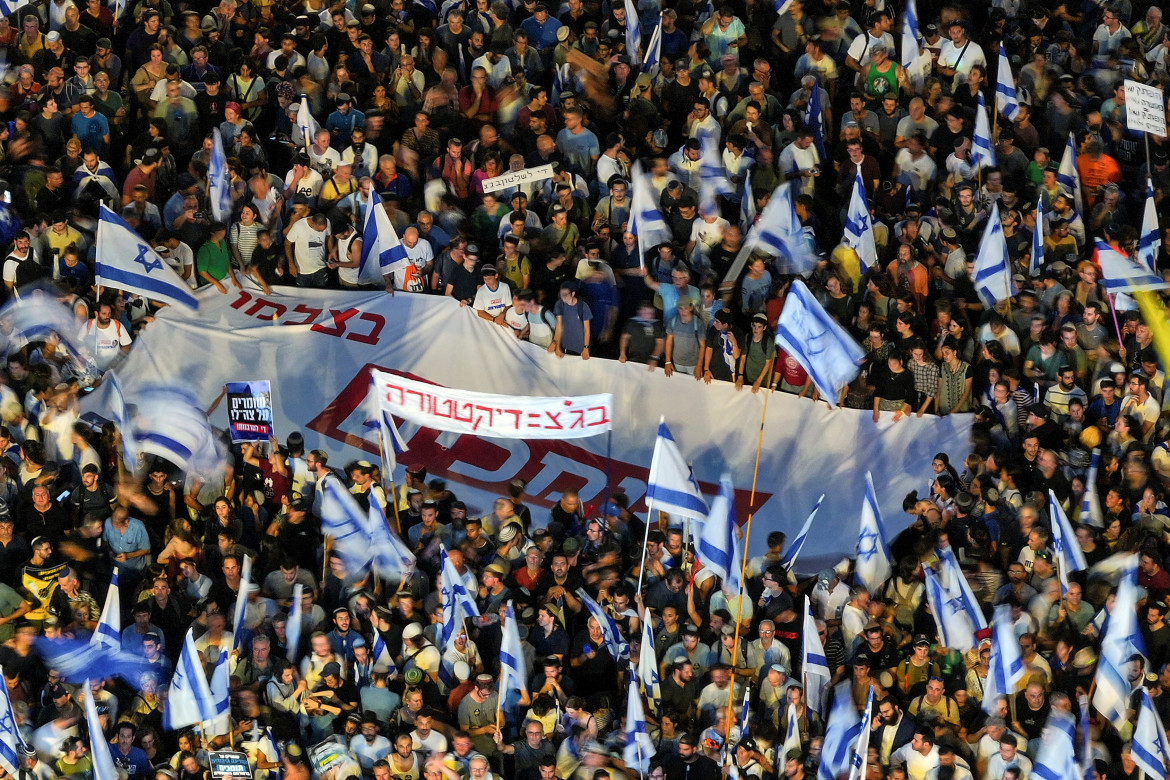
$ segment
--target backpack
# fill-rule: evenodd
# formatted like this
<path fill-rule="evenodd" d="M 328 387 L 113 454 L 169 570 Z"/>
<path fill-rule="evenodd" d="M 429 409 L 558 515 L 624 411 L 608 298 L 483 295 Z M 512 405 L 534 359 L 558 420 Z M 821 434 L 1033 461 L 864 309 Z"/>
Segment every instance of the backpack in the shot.
<path fill-rule="evenodd" d="M 19 289 L 27 285 L 45 277 L 46 273 L 40 263 L 35 258 L 31 251 L 28 256 L 18 264 L 15 270 L 15 287 Z"/>

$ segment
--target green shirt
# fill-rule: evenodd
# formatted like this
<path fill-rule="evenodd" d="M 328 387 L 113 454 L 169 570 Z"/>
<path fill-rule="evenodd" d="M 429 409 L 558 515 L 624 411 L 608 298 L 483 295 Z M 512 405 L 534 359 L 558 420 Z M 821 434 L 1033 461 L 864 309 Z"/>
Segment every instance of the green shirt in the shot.
<path fill-rule="evenodd" d="M 207 272 L 215 279 L 221 281 L 227 278 L 230 268 L 230 257 L 227 243 L 225 239 L 218 245 L 212 241 L 207 241 L 200 249 L 197 256 L 197 267 L 200 273 Z"/>

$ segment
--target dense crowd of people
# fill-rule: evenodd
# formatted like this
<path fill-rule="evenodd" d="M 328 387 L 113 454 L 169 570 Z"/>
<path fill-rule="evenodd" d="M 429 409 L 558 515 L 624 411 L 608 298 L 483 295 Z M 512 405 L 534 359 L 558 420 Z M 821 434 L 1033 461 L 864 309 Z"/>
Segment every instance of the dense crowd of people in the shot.
<path fill-rule="evenodd" d="M 866 361 L 840 401 L 874 416 L 974 413 L 971 455 L 919 464 L 930 492 L 905 498 L 909 527 L 889 541 L 895 572 L 879 589 L 861 586 L 849 558 L 810 577 L 784 568 L 785 533 L 756 528 L 768 551 L 747 561 L 743 592 L 726 594 L 672 518 L 638 516 L 622 492 L 595 508 L 567 492 L 549 510 L 518 481 L 490 507 L 469 506 L 418 463 L 393 496 L 379 466 L 306 450 L 303 437 L 236 447 L 223 472 L 198 478 L 158 459 L 126 472 L 115 426 L 94 431 L 77 417 L 82 376 L 56 333 L 8 354 L 0 403 L 0 665 L 21 737 L 20 779 L 94 775 L 93 751 L 109 750 L 125 780 L 204 780 L 213 750 L 245 751 L 257 779 L 596 780 L 639 775 L 622 760 L 626 684 L 647 624 L 661 679 L 661 704 L 646 703 L 653 780 L 811 778 L 821 765 L 827 713 L 808 707 L 802 667 L 806 598 L 838 693 L 860 710 L 875 695 L 865 778 L 1026 780 L 1034 773 L 1049 713 L 1090 711 L 1076 738 L 1091 779 L 1137 780 L 1131 748 L 1136 704 L 1121 729 L 1090 706 L 1089 695 L 1115 593 L 1110 555 L 1139 554 L 1143 650 L 1129 681 L 1170 718 L 1169 432 L 1166 375 L 1151 328 L 1127 296 L 1106 295 L 1093 239 L 1134 255 L 1149 181 L 1159 216 L 1170 192 L 1170 140 L 1129 130 L 1123 78 L 1163 86 L 1169 74 L 1170 34 L 1156 5 L 996 0 L 989 7 L 918 2 L 916 50 L 906 51 L 902 2 L 679 3 L 505 0 L 128 2 L 54 0 L 21 5 L 0 23 L 7 72 L 2 92 L 4 296 L 51 280 L 76 313 L 78 333 L 100 372 L 117 367 L 157 304 L 93 284 L 98 204 L 111 205 L 192 288 L 242 285 L 358 289 L 366 208 L 383 208 L 409 261 L 376 289 L 455 298 L 489 321 L 559 356 L 612 358 L 703 380 L 817 397 L 804 366 L 775 346 L 773 333 L 793 277 L 785 258 L 743 248 L 770 199 L 785 186 L 817 262 L 801 274 L 824 308 L 864 346 Z M 984 709 L 991 639 L 964 654 L 944 645 L 924 597 L 924 571 L 953 550 L 983 611 L 1007 604 L 1027 674 L 1016 690 Z M 151 666 L 139 679 L 95 681 L 92 692 L 108 746 L 89 738 L 79 688 L 41 655 L 39 641 L 92 637 L 116 566 L 124 615 L 121 647 Z M 322 543 L 320 485 L 343 483 L 363 509 L 378 502 L 417 562 L 399 581 L 350 570 Z M 229 651 L 231 706 L 226 724 L 167 730 L 168 689 L 189 627 L 207 677 Z M 975 291 L 974 255 L 996 203 L 1019 294 L 988 309 Z M 1049 491 L 1068 513 L 1088 564 L 1062 592 L 1054 566 Z M 479 608 L 444 644 L 438 578 L 443 549 Z M 860 174 L 871 211 L 877 258 L 866 270 L 843 238 L 846 208 Z M 628 229 L 638 164 L 672 237 L 646 249 Z M 499 690 L 502 623 L 510 602 L 520 627 L 528 687 Z M 215 220 L 208 179 L 217 136 L 227 156 L 231 215 Z M 582 589 L 611 615 L 630 649 L 630 664 L 618 659 L 579 595 Z M 727 188 L 713 199 L 705 192 L 702 139 L 715 138 Z M 995 166 L 971 157 L 981 98 L 991 118 Z M 1012 118 L 995 110 L 1002 46 L 1020 106 Z M 1042 231 L 1044 262 L 1031 271 L 1034 232 Z M 1075 150 L 1079 190 L 1059 166 Z M 516 185 L 491 181 L 524 170 Z"/>

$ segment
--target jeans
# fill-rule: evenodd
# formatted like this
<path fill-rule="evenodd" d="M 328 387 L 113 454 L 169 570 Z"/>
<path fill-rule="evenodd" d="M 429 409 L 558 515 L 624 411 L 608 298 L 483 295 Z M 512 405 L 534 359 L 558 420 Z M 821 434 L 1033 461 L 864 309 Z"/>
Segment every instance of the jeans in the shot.
<path fill-rule="evenodd" d="M 297 285 L 301 287 L 324 288 L 328 282 L 328 268 L 323 268 L 318 271 L 311 274 L 306 274 L 302 273 L 297 276 Z"/>

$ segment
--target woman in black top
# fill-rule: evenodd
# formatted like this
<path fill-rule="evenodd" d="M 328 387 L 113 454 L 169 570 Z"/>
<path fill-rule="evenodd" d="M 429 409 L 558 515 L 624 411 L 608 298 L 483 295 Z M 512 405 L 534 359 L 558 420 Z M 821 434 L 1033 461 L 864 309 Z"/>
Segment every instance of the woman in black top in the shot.
<path fill-rule="evenodd" d="M 915 392 L 913 374 L 905 369 L 905 357 L 901 351 L 895 350 L 888 356 L 886 369 L 874 372 L 872 379 L 875 389 L 873 403 L 873 422 L 879 421 L 881 411 L 893 411 L 895 421 L 912 412 L 911 402 Z"/>

